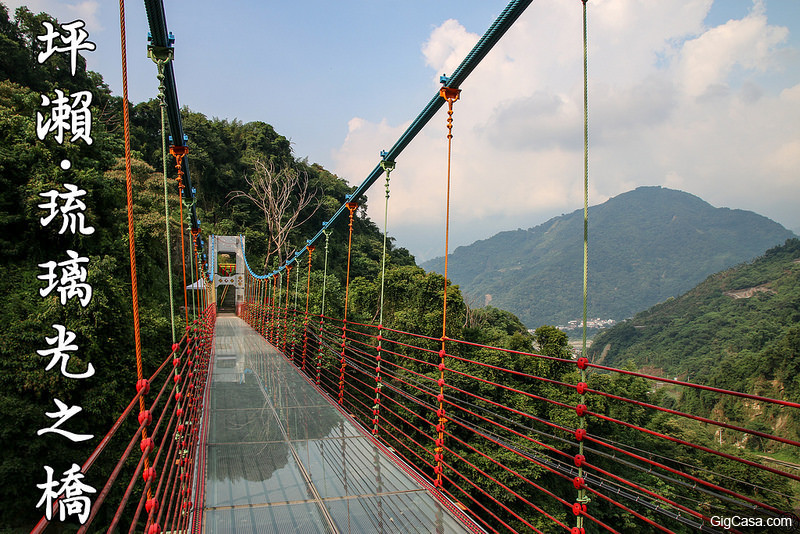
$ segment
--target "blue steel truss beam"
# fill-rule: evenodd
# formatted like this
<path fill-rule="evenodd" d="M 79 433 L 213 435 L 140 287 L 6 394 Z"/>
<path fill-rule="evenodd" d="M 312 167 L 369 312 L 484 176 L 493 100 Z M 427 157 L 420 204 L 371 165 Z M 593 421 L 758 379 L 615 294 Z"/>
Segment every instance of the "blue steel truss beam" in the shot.
<path fill-rule="evenodd" d="M 450 77 L 442 77 L 444 87 L 458 89 L 469 75 L 534 0 L 512 0 L 494 22 Z M 388 152 L 381 152 L 382 160 L 393 162 L 443 105 L 445 101 L 437 90 L 436 95 L 432 98 Z M 385 171 L 379 162 L 374 169 L 352 194 L 348 196 L 335 213 L 311 239 L 307 240 L 307 245 L 312 245 L 322 237 L 325 231 L 347 212 L 346 203 L 358 200 Z M 284 262 L 279 269 L 259 278 L 268 278 L 283 270 L 306 252 L 304 247 Z"/>
<path fill-rule="evenodd" d="M 173 145 L 178 146 L 185 146 L 184 135 L 172 61 L 165 64 L 165 96 L 168 121 Z M 162 0 L 144 0 L 151 37 L 151 45 L 155 47 L 170 48 L 171 44 Z M 185 186 L 183 192 L 183 200 L 190 208 L 191 229 L 195 230 L 200 226 L 197 218 L 194 200 L 194 192 L 190 176 L 187 153 L 183 158 L 182 169 L 184 173 L 183 182 Z"/>
<path fill-rule="evenodd" d="M 444 87 L 457 89 L 531 3 L 534 0 L 512 0 L 456 69 L 451 76 L 442 78 Z M 389 151 L 381 153 L 382 161 L 394 161 L 444 104 L 444 100 L 438 91 Z M 173 143 L 177 146 L 184 146 L 184 136 L 172 63 L 168 62 L 165 68 L 165 77 L 167 112 Z M 150 29 L 152 45 L 158 47 L 171 47 L 170 39 L 162 0 L 144 0 Z M 346 204 L 359 199 L 385 171 L 379 162 L 374 169 L 352 194 L 348 196 L 336 212 L 311 239 L 307 240 L 307 245 L 312 245 L 322 237 L 325 231 L 347 212 Z M 184 199 L 190 206 L 191 222 L 192 230 L 199 227 L 194 204 L 194 194 L 190 177 L 187 157 L 182 158 L 185 184 Z M 305 247 L 286 260 L 278 270 L 259 278 L 265 278 L 276 274 L 295 261 L 306 252 Z"/>

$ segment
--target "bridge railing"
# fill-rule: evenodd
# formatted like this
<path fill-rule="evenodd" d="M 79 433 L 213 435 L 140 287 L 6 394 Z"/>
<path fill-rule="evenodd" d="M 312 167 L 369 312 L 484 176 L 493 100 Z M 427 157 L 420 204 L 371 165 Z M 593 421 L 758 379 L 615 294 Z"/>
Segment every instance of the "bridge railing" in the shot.
<path fill-rule="evenodd" d="M 284 307 L 278 302 L 253 302 L 245 309 L 244 318 L 359 423 L 412 466 L 432 485 L 490 532 L 609 531 L 711 532 L 736 531 L 734 518 L 746 518 L 750 525 L 791 525 L 792 485 L 800 481 L 800 474 L 788 463 L 772 462 L 770 454 L 800 446 L 788 421 L 797 420 L 800 405 L 777 398 L 747 394 L 590 363 L 584 358 L 556 358 L 447 338 L 443 353 L 441 339 L 369 324 L 354 323 Z M 763 422 L 742 424 L 742 410 L 761 413 Z"/>
<path fill-rule="evenodd" d="M 87 519 L 77 532 L 116 532 L 125 524 L 129 533 L 138 532 L 157 534 L 163 531 L 185 532 L 200 520 L 202 508 L 194 505 L 202 500 L 205 462 L 200 444 L 206 387 L 213 342 L 216 308 L 210 304 L 185 330 L 183 337 L 173 345 L 168 356 L 148 378 L 140 380 L 135 385 L 136 394 L 82 466 L 80 471 L 87 476 L 100 457 L 111 449 L 117 451 L 124 450 L 106 478 L 102 489 L 98 489 Z M 54 501 L 31 533 L 43 533 L 53 518 L 58 517 L 60 508 L 69 505 L 63 494 Z"/>

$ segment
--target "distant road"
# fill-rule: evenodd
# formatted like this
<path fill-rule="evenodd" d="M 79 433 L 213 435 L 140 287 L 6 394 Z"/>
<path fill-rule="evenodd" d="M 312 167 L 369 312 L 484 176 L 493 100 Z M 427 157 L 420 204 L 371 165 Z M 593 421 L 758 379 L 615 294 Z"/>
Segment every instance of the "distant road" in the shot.
<path fill-rule="evenodd" d="M 793 469 L 800 470 L 800 464 L 793 463 L 775 459 L 767 456 L 759 455 L 759 457 L 768 461 L 771 463 L 774 463 L 784 467 L 788 467 Z"/>

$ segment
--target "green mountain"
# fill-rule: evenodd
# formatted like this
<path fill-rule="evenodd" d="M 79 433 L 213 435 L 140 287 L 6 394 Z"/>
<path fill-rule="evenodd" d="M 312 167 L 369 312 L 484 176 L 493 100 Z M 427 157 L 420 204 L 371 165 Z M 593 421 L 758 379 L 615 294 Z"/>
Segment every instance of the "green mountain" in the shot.
<path fill-rule="evenodd" d="M 711 274 L 750 259 L 795 235 L 777 223 L 753 212 L 714 207 L 697 197 L 681 191 L 658 187 L 641 187 L 589 208 L 589 316 L 621 320 L 668 298 L 683 293 Z M 577 210 L 526 230 L 508 231 L 457 249 L 449 257 L 448 274 L 475 306 L 488 304 L 514 312 L 530 329 L 545 324 L 562 324 L 582 316 L 583 230 L 583 210 Z M 443 272 L 443 257 L 421 264 L 424 269 Z"/>
<path fill-rule="evenodd" d="M 800 240 L 791 238 L 784 245 L 768 250 L 765 255 L 753 261 L 713 275 L 685 294 L 655 306 L 601 333 L 595 338 L 589 353 L 594 362 L 617 367 L 632 361 L 638 367 L 670 377 L 677 376 L 691 381 L 739 391 L 754 392 L 800 400 Z"/>

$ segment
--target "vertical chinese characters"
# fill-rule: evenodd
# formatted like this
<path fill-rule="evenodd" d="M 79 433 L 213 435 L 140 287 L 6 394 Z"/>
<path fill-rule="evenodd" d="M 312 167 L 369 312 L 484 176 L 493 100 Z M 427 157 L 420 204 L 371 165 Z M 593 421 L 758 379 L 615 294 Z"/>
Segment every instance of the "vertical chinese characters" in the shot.
<path fill-rule="evenodd" d="M 93 51 L 97 48 L 94 43 L 88 40 L 88 33 L 83 29 L 85 25 L 84 21 L 80 20 L 76 20 L 59 26 L 63 33 L 56 31 L 55 27 L 49 21 L 41 22 L 47 32 L 43 35 L 38 35 L 36 39 L 45 43 L 45 51 L 39 53 L 37 59 L 38 63 L 42 64 L 55 53 L 70 53 L 71 76 L 75 76 L 77 65 L 77 53 L 81 50 Z M 61 46 L 55 46 L 56 40 L 60 41 Z"/>
<path fill-rule="evenodd" d="M 42 111 L 36 113 L 36 136 L 41 142 L 50 138 L 61 146 L 64 142 L 92 144 L 92 93 L 88 91 L 76 91 L 69 95 L 57 87 L 52 95 L 40 95 Z M 92 503 L 89 494 L 96 493 L 96 489 L 83 482 L 84 474 L 78 464 L 73 463 L 59 480 L 54 479 L 54 468 L 44 465 L 46 481 L 36 487 L 44 492 L 36 507 L 43 507 L 47 520 L 52 520 L 56 508 L 61 522 L 73 516 L 83 525 L 90 515 Z M 88 281 L 88 258 L 69 248 L 58 260 L 53 260 L 37 265 L 43 273 L 36 277 L 46 284 L 38 290 L 42 298 L 58 294 L 60 305 L 65 306 L 73 297 L 85 309 L 92 299 L 92 288 Z M 96 229 L 87 223 L 85 197 L 87 192 L 73 183 L 62 183 L 61 188 L 38 193 L 45 201 L 37 206 L 45 212 L 39 221 L 44 229 L 59 218 L 58 234 L 92 235 Z M 38 54 L 37 61 L 42 64 L 55 54 L 69 54 L 72 77 L 76 73 L 78 51 L 95 51 L 95 44 L 89 41 L 84 22 L 76 20 L 57 27 L 48 21 L 42 22 L 45 32 L 35 38 L 45 44 L 45 50 Z M 53 324 L 54 336 L 45 338 L 48 347 L 37 350 L 37 354 L 47 361 L 45 371 L 57 369 L 63 377 L 73 380 L 90 379 L 95 373 L 95 367 L 89 362 L 82 371 L 70 365 L 71 356 L 79 350 L 76 340 L 77 335 L 62 324 Z M 54 434 L 75 443 L 92 439 L 94 435 L 77 433 L 68 429 L 69 420 L 81 412 L 81 407 L 53 397 L 56 410 L 43 414 L 54 421 L 50 426 L 39 429 L 36 435 Z M 73 166 L 67 158 L 60 162 L 61 169 L 67 171 Z"/>
<path fill-rule="evenodd" d="M 50 115 L 46 118 L 42 112 L 37 112 L 36 130 L 38 139 L 44 140 L 49 133 L 55 132 L 54 139 L 58 144 L 62 144 L 64 140 L 64 131 L 70 131 L 72 135 L 69 141 L 83 140 L 90 146 L 93 141 L 91 137 L 91 111 L 89 107 L 92 101 L 92 94 L 88 91 L 79 91 L 68 97 L 61 89 L 55 89 L 56 98 L 51 98 L 46 95 L 41 95 L 41 106 L 50 107 Z"/>

